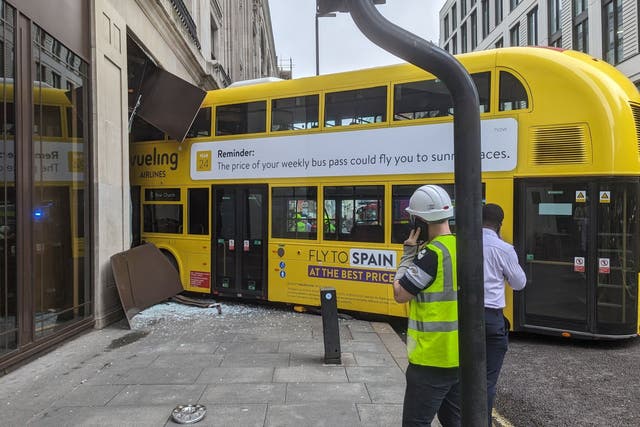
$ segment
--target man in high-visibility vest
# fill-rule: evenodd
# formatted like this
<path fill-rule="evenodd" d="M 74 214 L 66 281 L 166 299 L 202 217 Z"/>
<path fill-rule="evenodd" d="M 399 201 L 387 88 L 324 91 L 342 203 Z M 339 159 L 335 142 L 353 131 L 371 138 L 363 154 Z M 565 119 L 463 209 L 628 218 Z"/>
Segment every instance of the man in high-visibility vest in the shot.
<path fill-rule="evenodd" d="M 296 213 L 295 217 L 295 221 L 289 231 L 306 232 L 310 231 L 311 226 L 308 222 L 306 218 L 299 213 Z"/>
<path fill-rule="evenodd" d="M 403 410 L 403 426 L 430 426 L 436 412 L 443 427 L 460 426 L 460 394 L 458 372 L 459 361 L 458 346 L 458 327 L 456 257 L 456 238 L 451 233 L 448 221 L 453 215 L 453 208 L 450 197 L 444 189 L 435 185 L 423 185 L 414 192 L 406 209 L 415 225 L 404 243 L 404 251 L 394 282 L 394 298 L 399 303 L 409 303 L 409 310 L 407 334 L 407 350 L 409 363 L 406 373 L 406 387 Z M 419 244 L 420 237 L 426 239 L 425 243 Z"/>

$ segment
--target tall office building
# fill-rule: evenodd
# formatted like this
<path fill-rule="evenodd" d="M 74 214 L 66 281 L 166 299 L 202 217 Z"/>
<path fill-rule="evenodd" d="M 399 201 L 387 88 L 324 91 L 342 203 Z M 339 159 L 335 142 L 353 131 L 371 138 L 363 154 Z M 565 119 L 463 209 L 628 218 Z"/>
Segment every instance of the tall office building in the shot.
<path fill-rule="evenodd" d="M 638 27 L 639 1 L 632 0 L 447 0 L 440 12 L 440 46 L 451 53 L 455 54 L 508 46 L 551 46 L 582 51 L 605 60 L 618 68 L 640 87 L 640 43 Z"/>

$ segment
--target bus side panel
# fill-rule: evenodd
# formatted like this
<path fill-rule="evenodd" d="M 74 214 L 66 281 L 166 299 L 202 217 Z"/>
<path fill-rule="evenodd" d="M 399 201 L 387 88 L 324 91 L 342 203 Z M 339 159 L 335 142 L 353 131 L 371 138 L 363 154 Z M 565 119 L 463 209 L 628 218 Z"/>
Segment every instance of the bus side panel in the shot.
<path fill-rule="evenodd" d="M 320 288 L 331 287 L 336 289 L 338 309 L 388 315 L 407 316 L 407 304 L 397 304 L 393 297 L 393 282 L 396 266 L 391 264 L 391 259 L 398 259 L 402 255 L 396 251 L 389 251 L 360 248 L 349 248 L 334 246 L 319 247 L 315 245 L 293 243 L 269 243 L 269 288 L 268 299 L 272 301 L 314 306 L 320 306 Z M 353 256 L 355 252 L 379 255 L 368 257 L 366 263 L 362 264 L 362 257 Z M 355 265 L 357 261 L 362 265 Z"/>
<path fill-rule="evenodd" d="M 211 246 L 208 240 L 202 239 L 164 238 L 157 236 L 145 240 L 155 244 L 164 254 L 174 258 L 176 266 L 179 270 L 181 282 L 184 290 L 192 292 L 210 294 L 211 290 L 211 278 L 210 255 Z"/>

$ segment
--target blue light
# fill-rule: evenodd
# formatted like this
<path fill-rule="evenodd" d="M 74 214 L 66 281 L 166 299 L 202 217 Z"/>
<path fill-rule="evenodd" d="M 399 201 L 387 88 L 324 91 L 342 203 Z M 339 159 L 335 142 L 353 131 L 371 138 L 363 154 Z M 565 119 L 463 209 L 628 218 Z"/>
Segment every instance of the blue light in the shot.
<path fill-rule="evenodd" d="M 33 214 L 34 218 L 37 219 L 41 219 L 44 215 L 44 214 L 43 210 L 39 208 L 35 208 Z"/>

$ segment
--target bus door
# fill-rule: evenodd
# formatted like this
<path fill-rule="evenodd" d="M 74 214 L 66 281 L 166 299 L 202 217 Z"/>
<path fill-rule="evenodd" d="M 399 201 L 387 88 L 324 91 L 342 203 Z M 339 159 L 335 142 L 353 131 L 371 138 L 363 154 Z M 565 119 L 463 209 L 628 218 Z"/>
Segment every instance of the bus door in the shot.
<path fill-rule="evenodd" d="M 213 198 L 212 243 L 213 289 L 213 293 L 217 294 L 266 299 L 267 295 L 266 269 L 267 261 L 267 232 L 268 198 L 266 185 L 212 185 Z"/>
<path fill-rule="evenodd" d="M 639 228 L 638 201 L 639 186 L 637 182 L 623 182 L 604 179 L 600 181 L 535 182 L 527 181 L 518 184 L 519 197 L 517 210 L 519 243 L 517 248 L 522 260 L 528 280 L 526 288 L 516 299 L 516 329 L 541 331 L 572 332 L 577 336 L 606 337 L 632 336 L 637 333 Z"/>

